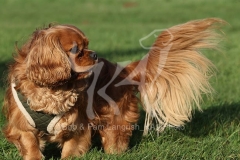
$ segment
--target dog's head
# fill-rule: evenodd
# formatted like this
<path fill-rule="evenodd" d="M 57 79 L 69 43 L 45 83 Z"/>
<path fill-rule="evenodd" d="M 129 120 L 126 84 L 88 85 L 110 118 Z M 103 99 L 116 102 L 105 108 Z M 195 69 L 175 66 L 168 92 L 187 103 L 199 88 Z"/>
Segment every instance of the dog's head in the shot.
<path fill-rule="evenodd" d="M 41 86 L 54 86 L 59 85 L 67 81 L 72 77 L 73 73 L 84 73 L 89 74 L 92 68 L 97 62 L 97 56 L 95 52 L 88 49 L 88 40 L 82 31 L 75 27 L 70 25 L 55 25 L 50 27 L 38 30 L 34 32 L 31 39 L 28 43 L 28 54 L 26 58 L 26 72 L 28 79 Z"/>

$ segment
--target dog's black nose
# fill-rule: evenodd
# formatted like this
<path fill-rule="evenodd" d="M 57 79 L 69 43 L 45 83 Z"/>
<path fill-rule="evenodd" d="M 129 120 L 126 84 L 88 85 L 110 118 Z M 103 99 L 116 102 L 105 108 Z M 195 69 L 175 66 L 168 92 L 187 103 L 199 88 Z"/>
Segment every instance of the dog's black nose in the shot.
<path fill-rule="evenodd" d="M 90 55 L 90 57 L 94 59 L 95 60 L 99 59 L 98 58 L 96 53 L 94 52 L 93 51 Z"/>

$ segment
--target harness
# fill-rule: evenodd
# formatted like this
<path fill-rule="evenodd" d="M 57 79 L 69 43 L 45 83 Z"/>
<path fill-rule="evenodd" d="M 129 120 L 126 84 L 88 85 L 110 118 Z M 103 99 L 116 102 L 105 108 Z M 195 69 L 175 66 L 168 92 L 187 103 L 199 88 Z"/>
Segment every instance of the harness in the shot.
<path fill-rule="evenodd" d="M 39 130 L 46 132 L 50 134 L 54 134 L 54 127 L 59 120 L 60 120 L 63 115 L 63 114 L 58 115 L 48 114 L 42 112 L 31 110 L 31 109 L 27 101 L 26 97 L 24 97 L 21 93 L 16 91 L 15 87 L 16 85 L 15 83 L 11 83 L 11 87 L 14 99 L 17 104 L 18 107 L 27 120 L 31 126 L 38 129 Z"/>

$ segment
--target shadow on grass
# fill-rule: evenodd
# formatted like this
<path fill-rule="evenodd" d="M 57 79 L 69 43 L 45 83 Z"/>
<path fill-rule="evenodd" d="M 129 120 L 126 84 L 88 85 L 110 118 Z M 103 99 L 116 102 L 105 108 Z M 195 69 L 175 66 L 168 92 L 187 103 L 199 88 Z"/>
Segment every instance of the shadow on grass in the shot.
<path fill-rule="evenodd" d="M 215 106 L 210 107 L 207 109 L 203 110 L 203 112 L 196 112 L 193 117 L 192 121 L 186 125 L 184 130 L 182 132 L 186 135 L 193 137 L 202 137 L 210 135 L 208 134 L 213 134 L 213 135 L 222 130 L 225 128 L 228 130 L 231 127 L 240 123 L 240 118 L 239 120 L 240 114 L 240 102 L 236 103 L 226 103 Z"/>
<path fill-rule="evenodd" d="M 193 117 L 192 121 L 185 126 L 183 130 L 177 130 L 187 136 L 194 137 L 203 137 L 208 136 L 211 134 L 215 135 L 218 132 L 222 130 L 222 127 L 224 127 L 228 130 L 229 129 L 229 125 L 233 125 L 236 124 L 240 123 L 239 116 L 240 118 L 240 101 L 239 103 L 235 103 L 227 104 L 227 103 L 215 106 L 210 107 L 206 109 L 202 112 L 196 112 Z M 130 141 L 129 148 L 137 147 L 141 143 L 143 131 L 145 115 L 145 111 L 140 111 L 141 116 L 137 125 L 139 128 L 135 129 L 133 132 L 133 136 L 132 136 Z M 44 153 L 47 159 L 51 158 L 56 159 L 60 158 L 60 151 L 57 149 L 55 144 L 50 144 L 52 145 L 47 146 Z M 103 151 L 100 138 L 98 134 L 96 134 L 93 138 L 92 145 L 92 149 L 98 148 L 96 150 Z M 164 130 L 164 134 L 168 134 L 167 128 L 165 132 Z M 173 133 L 178 135 L 178 133 L 176 132 L 171 132 L 172 135 Z"/>

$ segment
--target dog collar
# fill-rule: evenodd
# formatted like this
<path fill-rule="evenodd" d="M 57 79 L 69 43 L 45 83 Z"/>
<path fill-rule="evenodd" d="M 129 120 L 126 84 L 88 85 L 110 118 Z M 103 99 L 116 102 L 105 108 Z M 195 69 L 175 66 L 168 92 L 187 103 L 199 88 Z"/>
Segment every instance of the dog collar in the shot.
<path fill-rule="evenodd" d="M 58 121 L 59 121 L 62 116 L 63 115 L 57 115 L 42 113 L 44 112 L 33 111 L 30 107 L 28 103 L 26 98 L 19 92 L 17 92 L 15 88 L 16 84 L 14 83 L 11 84 L 13 96 L 18 107 L 23 114 L 26 118 L 30 125 L 39 130 L 52 134 L 54 133 L 53 131 L 54 127 Z"/>

